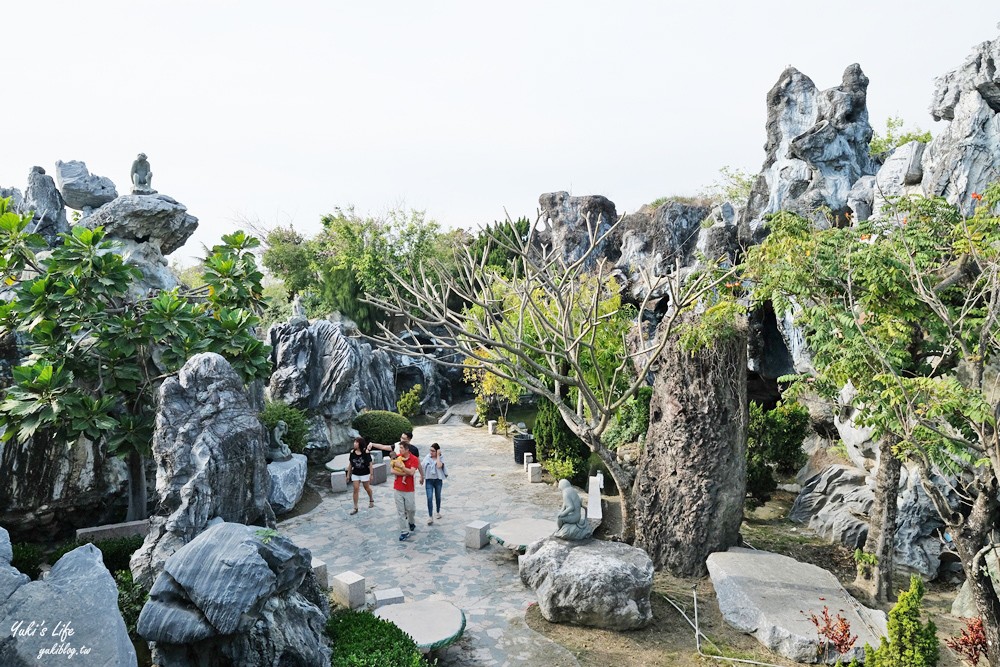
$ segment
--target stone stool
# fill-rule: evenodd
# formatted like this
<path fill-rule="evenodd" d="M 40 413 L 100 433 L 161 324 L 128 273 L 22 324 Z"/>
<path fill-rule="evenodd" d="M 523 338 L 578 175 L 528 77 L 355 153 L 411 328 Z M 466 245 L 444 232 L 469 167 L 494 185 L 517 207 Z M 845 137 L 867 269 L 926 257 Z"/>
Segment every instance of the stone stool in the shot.
<path fill-rule="evenodd" d="M 524 452 L 524 471 L 529 473 L 529 467 L 534 461 L 534 455 L 530 452 Z"/>
<path fill-rule="evenodd" d="M 364 605 L 365 601 L 365 577 L 351 571 L 346 571 L 334 577 L 331 589 L 331 597 L 338 603 L 351 609 L 355 609 Z"/>
<path fill-rule="evenodd" d="M 329 588 L 328 574 L 327 566 L 325 562 L 313 556 L 311 563 L 311 566 L 318 583 L 322 588 L 327 589 Z"/>
<path fill-rule="evenodd" d="M 387 480 L 387 476 L 388 462 L 384 461 L 380 463 L 373 463 L 371 467 L 371 484 L 373 485 L 384 484 Z"/>
<path fill-rule="evenodd" d="M 401 588 L 394 588 L 377 590 L 374 592 L 375 604 L 375 608 L 377 609 L 384 606 L 394 604 L 399 604 L 404 602 L 404 598 Z"/>
<path fill-rule="evenodd" d="M 541 464 L 535 463 L 531 463 L 528 467 L 528 475 L 530 483 L 538 483 L 542 482 L 542 468 Z M 527 453 L 525 457 L 529 456 Z"/>
<path fill-rule="evenodd" d="M 346 492 L 347 488 L 346 475 L 344 471 L 340 471 L 338 472 L 332 472 L 330 476 L 331 488 L 334 493 Z"/>
<path fill-rule="evenodd" d="M 488 532 L 490 527 L 490 523 L 485 521 L 477 520 L 466 525 L 465 530 L 465 544 L 467 548 L 476 549 L 481 549 L 489 543 L 489 539 Z"/>

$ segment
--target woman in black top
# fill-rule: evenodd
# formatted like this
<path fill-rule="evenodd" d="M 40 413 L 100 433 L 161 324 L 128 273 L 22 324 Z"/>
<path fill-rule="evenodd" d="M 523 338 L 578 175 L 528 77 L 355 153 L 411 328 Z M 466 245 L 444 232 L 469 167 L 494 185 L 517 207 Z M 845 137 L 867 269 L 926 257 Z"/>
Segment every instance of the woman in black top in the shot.
<path fill-rule="evenodd" d="M 363 485 L 370 499 L 369 508 L 374 507 L 373 493 L 370 485 L 372 458 L 368 450 L 368 443 L 365 438 L 359 436 L 354 439 L 345 478 L 349 482 L 353 481 L 353 509 L 351 515 L 356 514 L 358 510 L 359 488 Z"/>

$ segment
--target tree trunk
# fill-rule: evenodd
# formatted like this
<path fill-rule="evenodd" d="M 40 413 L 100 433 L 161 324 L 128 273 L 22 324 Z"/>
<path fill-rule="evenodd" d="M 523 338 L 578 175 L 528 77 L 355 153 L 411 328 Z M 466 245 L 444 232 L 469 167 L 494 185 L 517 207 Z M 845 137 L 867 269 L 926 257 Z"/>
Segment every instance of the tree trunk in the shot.
<path fill-rule="evenodd" d="M 645 447 L 640 459 L 634 489 L 635 545 L 647 551 L 656 567 L 663 567 L 676 576 L 703 576 L 708 554 L 725 550 L 738 543 L 746 489 L 746 451 L 748 412 L 746 392 L 747 346 L 745 329 L 714 341 L 711 346 L 694 352 L 685 351 L 674 341 L 662 351 L 650 408 L 650 424 Z"/>
<path fill-rule="evenodd" d="M 613 539 L 631 544 L 635 538 L 634 512 L 632 507 L 633 499 L 632 486 L 634 479 L 617 460 L 617 455 L 603 446 L 599 439 L 591 436 L 583 441 L 601 458 L 615 482 L 619 492 L 622 527 L 620 534 L 612 537 Z"/>
<path fill-rule="evenodd" d="M 148 518 L 147 509 L 147 486 L 145 476 L 145 458 L 138 452 L 133 449 L 129 453 L 127 459 L 128 483 L 128 507 L 126 521 L 135 521 Z"/>
<path fill-rule="evenodd" d="M 954 536 L 954 540 L 980 616 L 988 643 L 987 656 L 989 663 L 995 667 L 1000 666 L 1000 601 L 992 579 L 987 570 L 982 550 L 989 542 L 991 533 L 1000 520 L 1000 505 L 997 500 L 997 489 L 995 481 L 980 489 L 966 520 Z"/>
<path fill-rule="evenodd" d="M 897 436 L 887 435 L 879 442 L 879 463 L 876 474 L 875 500 L 870 518 L 864 553 L 874 555 L 878 561 L 873 565 L 858 562 L 855 585 L 866 593 L 871 602 L 884 603 L 893 600 L 892 580 L 894 569 L 895 536 L 898 509 L 897 505 L 898 489 L 901 471 L 901 461 L 893 454 L 892 449 L 899 441 Z"/>

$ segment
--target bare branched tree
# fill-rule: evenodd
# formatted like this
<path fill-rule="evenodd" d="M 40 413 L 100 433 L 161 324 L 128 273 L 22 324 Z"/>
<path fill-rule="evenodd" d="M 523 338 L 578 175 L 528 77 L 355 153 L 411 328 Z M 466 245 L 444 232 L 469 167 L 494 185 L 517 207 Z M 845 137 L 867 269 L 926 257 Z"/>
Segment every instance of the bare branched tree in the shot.
<path fill-rule="evenodd" d="M 605 242 L 622 222 L 622 218 L 602 231 L 588 219 L 588 243 L 579 257 L 569 259 L 538 241 L 536 223 L 525 238 L 503 233 L 500 228 L 486 229 L 488 248 L 478 258 L 467 248 L 460 249 L 456 269 L 434 264 L 392 271 L 396 282 L 387 298 L 368 297 L 368 302 L 389 312 L 408 316 L 411 329 L 435 340 L 450 354 L 429 356 L 416 337 L 398 334 L 383 326 L 372 340 L 381 346 L 406 355 L 428 358 L 440 364 L 459 367 L 471 363 L 555 404 L 568 427 L 606 464 L 622 496 L 622 539 L 631 541 L 634 533 L 632 479 L 601 439 L 616 413 L 643 385 L 660 352 L 679 323 L 679 317 L 733 276 L 734 269 L 708 265 L 697 271 L 682 270 L 680 257 L 668 275 L 655 277 L 640 271 L 642 287 L 638 313 L 644 312 L 655 294 L 669 300 L 669 307 L 658 328 L 633 325 L 631 307 L 623 308 L 609 263 L 599 254 Z M 508 275 L 487 268 L 486 259 L 492 247 L 502 249 L 515 258 Z M 630 344 L 625 341 L 630 328 L 639 330 Z M 462 310 L 448 308 L 458 300 L 469 305 Z"/>

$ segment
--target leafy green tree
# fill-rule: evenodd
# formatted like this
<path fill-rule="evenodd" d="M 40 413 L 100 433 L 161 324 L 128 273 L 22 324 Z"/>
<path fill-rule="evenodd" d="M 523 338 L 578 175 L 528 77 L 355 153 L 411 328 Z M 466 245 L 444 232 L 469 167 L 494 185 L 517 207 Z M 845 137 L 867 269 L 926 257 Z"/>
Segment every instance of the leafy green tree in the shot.
<path fill-rule="evenodd" d="M 495 271 L 507 277 L 511 277 L 511 272 L 516 265 L 515 258 L 512 253 L 518 239 L 522 241 L 528 237 L 531 224 L 527 217 L 520 217 L 515 221 L 509 220 L 497 221 L 489 225 L 476 236 L 472 242 L 471 251 L 473 258 L 477 259 L 482 270 L 490 270 Z M 506 240 L 504 244 L 498 244 L 493 241 L 494 237 Z"/>
<path fill-rule="evenodd" d="M 871 156 L 881 159 L 894 149 L 909 142 L 916 141 L 923 143 L 929 143 L 932 139 L 931 132 L 923 131 L 919 128 L 903 131 L 904 122 L 900 116 L 889 116 L 886 121 L 886 128 L 885 135 L 875 132 L 869 146 Z"/>
<path fill-rule="evenodd" d="M 921 623 L 921 603 L 925 590 L 922 580 L 917 575 L 911 576 L 909 591 L 902 592 L 897 603 L 890 611 L 888 617 L 888 637 L 883 637 L 878 648 L 874 649 L 869 645 L 865 645 L 865 667 L 933 667 L 938 664 L 939 650 L 935 624 L 931 621 Z"/>
<path fill-rule="evenodd" d="M 0 311 L 0 334 L 17 333 L 26 354 L 22 364 L 12 369 L 13 380 L 0 403 L 1 440 L 60 442 L 69 446 L 81 438 L 105 444 L 109 453 L 127 457 L 130 483 L 129 519 L 144 518 L 146 511 L 143 459 L 151 450 L 156 390 L 164 378 L 178 370 L 192 354 L 211 350 L 225 356 L 247 382 L 266 376 L 270 370 L 267 347 L 254 336 L 260 301 L 260 278 L 252 252 L 258 242 L 240 231 L 226 236 L 205 261 L 204 286 L 196 291 L 167 290 L 153 296 L 130 295 L 129 286 L 141 276 L 136 268 L 125 264 L 101 228 L 76 227 L 61 236 L 63 243 L 42 256 L 35 253 L 48 247 L 43 238 L 26 231 L 32 215 L 20 216 L 10 210 L 8 200 L 0 200 L 0 278 L 9 287 Z"/>
<path fill-rule="evenodd" d="M 547 399 L 541 398 L 538 403 L 538 408 L 532 431 L 536 445 L 536 452 L 543 465 L 552 459 L 561 462 L 569 469 L 563 475 L 577 485 L 583 483 L 588 471 L 587 461 L 590 450 L 566 424 L 561 417 L 557 406 Z"/>
<path fill-rule="evenodd" d="M 972 198 L 978 200 L 974 215 L 967 218 L 942 198 L 906 198 L 895 200 L 893 212 L 885 219 L 864 221 L 851 228 L 816 231 L 804 219 L 783 212 L 771 219 L 769 238 L 748 253 L 746 274 L 756 282 L 755 299 L 773 301 L 778 312 L 792 309 L 812 351 L 816 376 L 800 378 L 799 384 L 833 397 L 846 383 L 854 386 L 859 423 L 871 427 L 880 444 L 882 462 L 904 459 L 915 464 L 926 480 L 937 470 L 954 476 L 959 500 L 954 507 L 941 489 L 929 484 L 925 488 L 954 542 L 974 595 L 991 647 L 990 662 L 1000 665 L 1000 603 L 993 582 L 983 571 L 983 556 L 995 546 L 991 537 L 1000 518 L 999 483 L 1000 443 L 995 423 L 1000 403 L 987 370 L 1000 350 L 1000 189 L 996 183 Z M 876 555 L 878 571 L 892 558 L 892 534 L 882 528 L 881 549 L 871 550 L 871 533 L 865 551 Z M 896 484 L 883 483 L 880 469 L 877 495 L 888 509 L 895 507 Z M 873 528 L 895 525 L 872 518 Z"/>
<path fill-rule="evenodd" d="M 760 404 L 750 401 L 747 440 L 747 490 L 749 504 L 758 505 L 770 500 L 770 494 L 778 487 L 774 472 L 787 475 L 796 472 L 805 462 L 806 458 L 801 446 L 808 429 L 808 410 L 796 402 L 782 403 L 770 411 L 765 411 Z"/>

